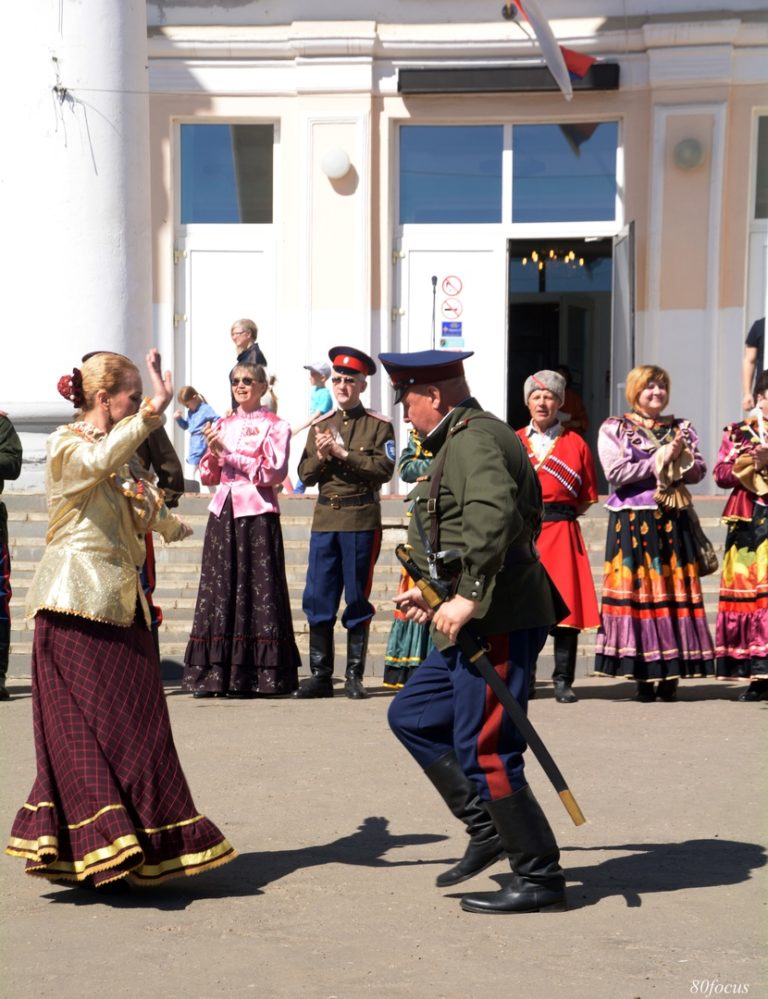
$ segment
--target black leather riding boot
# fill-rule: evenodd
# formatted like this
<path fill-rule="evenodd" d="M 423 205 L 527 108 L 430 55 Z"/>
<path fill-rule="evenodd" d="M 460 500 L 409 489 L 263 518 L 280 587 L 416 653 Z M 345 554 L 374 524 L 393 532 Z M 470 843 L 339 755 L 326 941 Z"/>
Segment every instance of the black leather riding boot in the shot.
<path fill-rule="evenodd" d="M 499 891 L 466 895 L 460 905 L 465 911 L 494 914 L 521 913 L 543 911 L 562 911 L 566 908 L 564 875 L 559 863 L 559 851 L 553 832 L 530 787 L 526 787 L 514 794 L 485 804 L 497 830 L 515 876 L 513 882 Z"/>
<path fill-rule="evenodd" d="M 552 674 L 555 698 L 558 703 L 575 703 L 578 699 L 571 688 L 574 681 L 579 632 L 575 629 L 556 627 L 553 629 L 554 641 L 554 669 Z"/>
<path fill-rule="evenodd" d="M 474 787 L 461 768 L 455 753 L 451 751 L 434 762 L 424 771 L 443 799 L 454 816 L 464 823 L 470 838 L 463 858 L 456 865 L 436 877 L 436 885 L 442 888 L 458 884 L 478 874 L 503 856 L 504 851 L 498 834 Z"/>
<path fill-rule="evenodd" d="M 347 658 L 345 692 L 346 696 L 352 699 L 366 699 L 368 695 L 362 682 L 362 678 L 364 674 L 369 634 L 369 621 L 347 631 Z"/>
<path fill-rule="evenodd" d="M 309 662 L 312 675 L 308 680 L 304 681 L 292 695 L 295 698 L 303 699 L 333 697 L 332 677 L 334 666 L 334 641 L 333 622 L 317 626 L 310 626 L 309 645 Z"/>

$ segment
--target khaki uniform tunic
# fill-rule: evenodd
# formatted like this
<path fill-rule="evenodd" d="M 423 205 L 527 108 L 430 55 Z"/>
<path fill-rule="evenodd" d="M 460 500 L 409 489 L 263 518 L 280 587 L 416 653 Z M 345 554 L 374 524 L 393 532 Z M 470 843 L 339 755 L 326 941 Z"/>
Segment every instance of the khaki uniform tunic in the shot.
<path fill-rule="evenodd" d="M 391 479 L 395 465 L 395 450 L 393 427 L 386 417 L 367 411 L 361 404 L 353 409 L 346 411 L 339 409 L 316 420 L 309 429 L 307 441 L 298 469 L 300 479 L 308 486 L 319 485 L 319 495 L 330 500 L 328 505 L 315 504 L 312 531 L 366 531 L 381 528 L 381 516 L 379 494 L 380 486 Z M 335 430 L 344 448 L 349 453 L 347 461 L 338 459 L 323 460 L 318 457 L 315 441 L 315 427 Z M 339 500 L 359 496 L 364 499 L 362 505 L 340 506 Z M 365 501 L 366 495 L 370 496 L 370 501 Z"/>

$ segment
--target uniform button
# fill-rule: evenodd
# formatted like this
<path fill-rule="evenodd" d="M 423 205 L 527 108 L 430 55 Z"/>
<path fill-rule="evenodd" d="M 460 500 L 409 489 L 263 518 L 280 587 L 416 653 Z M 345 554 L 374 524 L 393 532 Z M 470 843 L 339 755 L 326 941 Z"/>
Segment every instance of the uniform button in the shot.
<path fill-rule="evenodd" d="M 476 591 L 472 591 L 471 596 L 474 598 L 478 597 L 478 592 Z"/>

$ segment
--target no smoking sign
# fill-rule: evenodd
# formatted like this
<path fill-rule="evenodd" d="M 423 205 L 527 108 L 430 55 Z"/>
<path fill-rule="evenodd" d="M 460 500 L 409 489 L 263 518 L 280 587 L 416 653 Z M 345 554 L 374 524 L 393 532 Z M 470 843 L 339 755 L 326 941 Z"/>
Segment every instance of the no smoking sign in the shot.
<path fill-rule="evenodd" d="M 444 318 L 452 320 L 458 319 L 461 315 L 463 310 L 462 304 L 455 298 L 448 298 L 442 302 L 441 311 Z"/>

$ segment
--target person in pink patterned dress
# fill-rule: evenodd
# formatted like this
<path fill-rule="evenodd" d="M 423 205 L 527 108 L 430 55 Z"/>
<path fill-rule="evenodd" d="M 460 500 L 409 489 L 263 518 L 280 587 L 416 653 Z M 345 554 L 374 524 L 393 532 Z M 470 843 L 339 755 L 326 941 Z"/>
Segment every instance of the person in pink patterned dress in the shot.
<path fill-rule="evenodd" d="M 227 696 L 244 698 L 262 695 L 285 695 L 297 688 L 300 659 L 293 632 L 276 487 L 285 478 L 289 455 L 290 425 L 260 404 L 268 386 L 266 373 L 260 365 L 238 364 L 231 373 L 231 384 L 237 410 L 203 430 L 209 448 L 200 460 L 201 482 L 219 487 L 209 507 L 210 515 L 205 536 L 200 584 L 192 629 L 185 654 L 184 688 L 197 697 Z"/>

